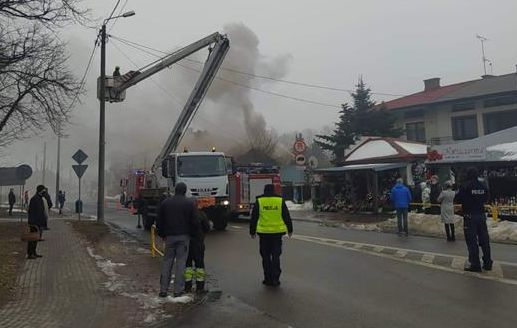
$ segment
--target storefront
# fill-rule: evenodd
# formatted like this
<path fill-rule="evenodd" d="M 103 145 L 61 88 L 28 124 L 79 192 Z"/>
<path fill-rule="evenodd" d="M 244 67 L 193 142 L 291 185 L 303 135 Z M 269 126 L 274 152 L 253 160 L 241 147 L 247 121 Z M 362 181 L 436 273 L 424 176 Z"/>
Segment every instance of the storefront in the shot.
<path fill-rule="evenodd" d="M 321 205 L 321 210 L 356 212 L 370 212 L 377 213 L 387 209 L 391 209 L 391 204 L 389 200 L 389 194 L 396 181 L 400 176 L 409 185 L 413 185 L 425 172 L 423 164 L 427 153 L 427 145 L 409 142 L 397 139 L 375 137 L 377 138 L 367 138 L 354 147 L 347 155 L 344 160 L 343 166 L 316 170 L 318 185 L 318 201 Z"/>
<path fill-rule="evenodd" d="M 490 203 L 500 206 L 517 206 L 517 141 L 517 128 L 512 128 L 493 134 L 452 145 L 435 146 L 430 149 L 426 165 L 430 171 L 438 175 L 442 183 L 450 179 L 460 186 L 465 179 L 468 167 L 476 167 L 489 188 L 490 192 Z M 502 209 L 500 218 L 517 220 L 517 211 L 513 209 Z"/>

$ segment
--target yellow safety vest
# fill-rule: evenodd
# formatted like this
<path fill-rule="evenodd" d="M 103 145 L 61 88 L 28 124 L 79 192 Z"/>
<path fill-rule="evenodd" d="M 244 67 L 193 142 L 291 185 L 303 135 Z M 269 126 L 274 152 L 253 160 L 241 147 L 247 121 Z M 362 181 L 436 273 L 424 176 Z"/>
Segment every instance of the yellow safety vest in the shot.
<path fill-rule="evenodd" d="M 257 233 L 269 234 L 279 233 L 283 233 L 287 232 L 287 227 L 284 222 L 282 216 L 282 203 L 283 201 L 281 197 L 274 196 L 272 197 L 262 197 L 258 198 L 256 206 L 258 206 L 259 210 L 259 216 L 257 226 Z"/>

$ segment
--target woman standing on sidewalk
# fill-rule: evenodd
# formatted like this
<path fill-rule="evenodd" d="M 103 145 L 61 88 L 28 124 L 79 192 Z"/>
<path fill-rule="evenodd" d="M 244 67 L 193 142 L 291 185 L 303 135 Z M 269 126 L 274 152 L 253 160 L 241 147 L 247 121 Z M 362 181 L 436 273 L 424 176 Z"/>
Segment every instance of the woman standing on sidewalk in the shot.
<path fill-rule="evenodd" d="M 454 205 L 453 203 L 456 193 L 452 188 L 452 182 L 448 180 L 445 184 L 445 188 L 439 195 L 437 200 L 441 205 L 441 219 L 444 224 L 447 237 L 447 241 L 455 241 L 454 211 Z"/>

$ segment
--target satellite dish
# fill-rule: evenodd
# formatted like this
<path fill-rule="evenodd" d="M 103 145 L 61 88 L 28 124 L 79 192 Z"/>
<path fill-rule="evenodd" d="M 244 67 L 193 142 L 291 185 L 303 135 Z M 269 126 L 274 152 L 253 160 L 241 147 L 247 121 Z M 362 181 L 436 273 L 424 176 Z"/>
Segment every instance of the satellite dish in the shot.
<path fill-rule="evenodd" d="M 315 169 L 317 168 L 319 163 L 317 158 L 315 156 L 311 156 L 308 161 L 308 165 L 311 169 Z"/>

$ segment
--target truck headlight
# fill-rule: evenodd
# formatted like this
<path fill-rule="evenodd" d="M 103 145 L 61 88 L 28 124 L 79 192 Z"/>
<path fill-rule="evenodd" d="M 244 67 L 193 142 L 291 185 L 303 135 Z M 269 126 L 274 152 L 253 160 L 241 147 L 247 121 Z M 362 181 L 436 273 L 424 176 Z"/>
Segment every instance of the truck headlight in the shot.
<path fill-rule="evenodd" d="M 222 205 L 227 206 L 229 205 L 229 201 L 228 200 L 224 200 L 223 202 L 222 200 Z"/>

